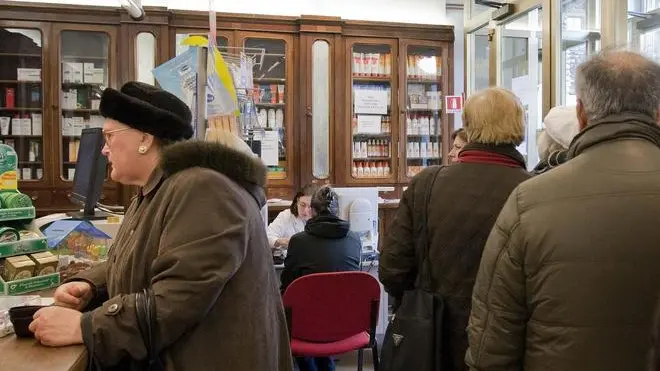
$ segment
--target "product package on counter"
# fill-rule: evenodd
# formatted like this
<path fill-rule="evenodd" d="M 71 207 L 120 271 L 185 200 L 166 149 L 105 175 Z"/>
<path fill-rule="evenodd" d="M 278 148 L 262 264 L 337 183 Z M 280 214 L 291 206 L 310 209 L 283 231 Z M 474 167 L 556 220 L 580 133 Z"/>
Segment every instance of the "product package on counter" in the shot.
<path fill-rule="evenodd" d="M 108 247 L 111 237 L 106 234 L 87 221 L 81 220 L 57 220 L 43 231 L 47 238 L 48 247 L 58 258 L 59 263 L 58 270 L 61 280 L 65 280 L 70 277 L 95 265 L 106 260 Z"/>

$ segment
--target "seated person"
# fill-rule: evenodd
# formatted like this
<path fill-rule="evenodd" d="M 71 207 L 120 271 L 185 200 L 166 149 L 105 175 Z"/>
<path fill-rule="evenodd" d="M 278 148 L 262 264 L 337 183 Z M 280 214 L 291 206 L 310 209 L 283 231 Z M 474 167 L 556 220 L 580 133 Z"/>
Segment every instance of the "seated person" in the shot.
<path fill-rule="evenodd" d="M 304 231 L 305 225 L 311 217 L 311 196 L 318 190 L 318 185 L 310 183 L 304 187 L 296 194 L 290 207 L 279 213 L 275 220 L 267 227 L 267 234 L 270 247 L 274 249 L 283 248 L 287 248 L 290 238 L 295 234 Z"/>
<path fill-rule="evenodd" d="M 346 271 L 360 271 L 361 253 L 362 246 L 359 238 L 355 233 L 350 231 L 350 223 L 337 217 L 339 209 L 337 194 L 328 186 L 324 186 L 317 191 L 312 198 L 311 203 L 313 216 L 306 224 L 305 231 L 297 234 L 291 238 L 281 277 L 281 287 L 282 293 L 296 279 L 307 274 Z M 334 370 L 334 364 L 331 358 L 324 357 L 317 358 L 296 358 L 300 371 Z"/>

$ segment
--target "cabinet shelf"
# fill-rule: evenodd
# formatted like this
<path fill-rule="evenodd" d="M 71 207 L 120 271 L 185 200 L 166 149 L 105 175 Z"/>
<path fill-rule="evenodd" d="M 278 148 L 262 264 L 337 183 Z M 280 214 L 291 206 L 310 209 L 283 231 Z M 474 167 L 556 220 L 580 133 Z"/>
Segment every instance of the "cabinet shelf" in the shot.
<path fill-rule="evenodd" d="M 76 113 L 97 113 L 100 111 L 97 109 L 62 109 L 63 112 Z"/>
<path fill-rule="evenodd" d="M 439 134 L 407 134 L 407 137 L 412 138 L 439 138 L 442 136 Z"/>
<path fill-rule="evenodd" d="M 21 80 L 0 80 L 0 84 L 41 84 L 42 82 L 43 81 L 39 81 Z"/>
<path fill-rule="evenodd" d="M 353 161 L 391 161 L 391 157 L 368 157 L 366 158 L 353 158 Z"/>
<path fill-rule="evenodd" d="M 75 60 L 85 59 L 88 60 L 98 60 L 107 61 L 109 58 L 106 56 L 63 56 L 61 57 L 62 61 Z"/>
<path fill-rule="evenodd" d="M 36 139 L 40 139 L 44 138 L 40 135 L 17 135 L 11 134 L 13 135 L 0 135 L 0 139 L 7 138 L 17 138 Z"/>
<path fill-rule="evenodd" d="M 393 134 L 389 133 L 354 133 L 353 136 L 355 137 L 359 137 L 378 138 L 391 138 Z"/>
<path fill-rule="evenodd" d="M 41 58 L 42 56 L 41 54 L 23 53 L 8 53 L 0 52 L 0 57 L 26 57 Z"/>
<path fill-rule="evenodd" d="M 62 86 L 65 87 L 100 87 L 106 85 L 103 83 L 94 83 L 74 82 L 62 82 Z"/>
<path fill-rule="evenodd" d="M 426 160 L 431 161 L 436 161 L 441 160 L 441 157 L 407 157 L 407 160 L 410 161 L 422 161 Z"/>
<path fill-rule="evenodd" d="M 421 79 L 410 77 L 407 78 L 407 83 L 410 84 L 442 84 L 442 80 L 430 79 Z"/>
<path fill-rule="evenodd" d="M 41 165 L 44 163 L 41 161 L 18 161 L 18 164 L 21 165 L 30 165 L 32 166 Z"/>
<path fill-rule="evenodd" d="M 255 106 L 259 107 L 270 108 L 281 108 L 285 107 L 286 104 L 284 103 L 255 103 Z"/>
<path fill-rule="evenodd" d="M 6 107 L 0 107 L 0 111 L 20 112 L 24 111 L 29 112 L 38 112 L 42 111 L 42 108 L 33 108 L 23 107 L 15 108 L 17 107 L 12 108 Z"/>
<path fill-rule="evenodd" d="M 353 75 L 353 82 L 377 82 L 390 83 L 391 81 L 391 77 L 387 77 L 367 76 L 359 76 Z"/>
<path fill-rule="evenodd" d="M 264 77 L 262 78 L 253 78 L 253 82 L 258 83 L 285 83 L 287 79 L 283 78 L 270 78 Z"/>

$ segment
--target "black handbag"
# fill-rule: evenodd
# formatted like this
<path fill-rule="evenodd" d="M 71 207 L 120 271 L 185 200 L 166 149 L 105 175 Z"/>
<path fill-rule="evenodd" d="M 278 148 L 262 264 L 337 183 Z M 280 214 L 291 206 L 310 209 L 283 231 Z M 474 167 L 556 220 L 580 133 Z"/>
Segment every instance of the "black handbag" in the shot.
<path fill-rule="evenodd" d="M 430 194 L 438 174 L 443 168 L 439 166 L 432 178 L 431 185 L 427 186 L 423 203 L 423 216 L 419 222 L 422 223 L 421 232 L 415 244 L 420 268 L 416 277 L 414 289 L 404 292 L 402 299 L 391 320 L 386 331 L 381 354 L 381 365 L 383 371 L 441 371 L 442 327 L 442 320 L 444 307 L 442 297 L 434 292 L 429 259 L 429 246 L 427 232 L 427 219 Z"/>
<path fill-rule="evenodd" d="M 155 325 L 155 305 L 153 295 L 151 289 L 143 289 L 142 291 L 136 294 L 135 305 L 137 316 L 138 324 L 147 352 L 147 358 L 142 364 L 141 370 L 148 371 L 164 371 L 165 368 L 155 347 L 154 340 L 154 332 L 153 328 Z"/>

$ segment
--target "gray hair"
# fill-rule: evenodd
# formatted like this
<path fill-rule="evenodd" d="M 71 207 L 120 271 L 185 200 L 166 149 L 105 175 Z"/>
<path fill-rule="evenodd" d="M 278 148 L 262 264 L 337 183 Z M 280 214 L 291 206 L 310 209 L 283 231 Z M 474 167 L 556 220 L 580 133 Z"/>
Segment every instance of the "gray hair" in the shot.
<path fill-rule="evenodd" d="M 608 51 L 597 55 L 580 65 L 577 70 L 577 96 L 581 101 L 589 121 L 601 119 L 609 115 L 627 112 L 643 113 L 655 118 L 660 107 L 660 65 L 653 61 L 639 54 L 628 51 Z"/>

